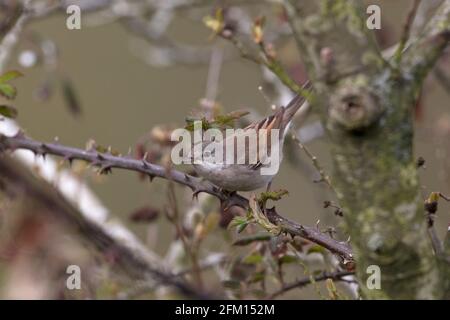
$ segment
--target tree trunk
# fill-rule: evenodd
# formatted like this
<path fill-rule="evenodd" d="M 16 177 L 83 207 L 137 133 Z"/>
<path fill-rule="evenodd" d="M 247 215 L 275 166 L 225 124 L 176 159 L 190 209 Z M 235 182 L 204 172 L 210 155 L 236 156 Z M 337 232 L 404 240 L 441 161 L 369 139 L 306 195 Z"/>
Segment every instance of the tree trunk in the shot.
<path fill-rule="evenodd" d="M 359 1 L 324 0 L 315 8 L 299 6 L 301 2 L 289 1 L 285 2 L 300 51 L 315 89 L 316 98 L 313 102 L 314 108 L 321 116 L 331 142 L 331 152 L 334 164 L 333 185 L 337 192 L 357 264 L 357 274 L 363 296 L 370 299 L 380 298 L 393 299 L 422 299 L 443 298 L 449 288 L 445 281 L 450 265 L 444 262 L 440 269 L 428 236 L 424 209 L 413 152 L 413 112 L 419 89 L 426 74 L 448 43 L 450 0 L 444 2 L 422 38 L 415 41 L 407 51 L 399 50 L 394 61 L 386 60 L 376 46 L 370 31 L 366 26 L 366 17 Z M 379 266 L 381 273 L 381 289 L 370 289 L 365 285 L 368 278 L 367 268 L 372 265 Z"/>

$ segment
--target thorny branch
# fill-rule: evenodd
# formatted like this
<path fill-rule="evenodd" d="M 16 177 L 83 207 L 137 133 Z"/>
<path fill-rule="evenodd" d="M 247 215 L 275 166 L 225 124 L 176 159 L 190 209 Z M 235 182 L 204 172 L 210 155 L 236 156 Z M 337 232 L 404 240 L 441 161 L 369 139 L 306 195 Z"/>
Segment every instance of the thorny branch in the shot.
<path fill-rule="evenodd" d="M 224 192 L 209 182 L 177 170 L 169 169 L 150 163 L 144 159 L 140 160 L 134 159 L 129 156 L 117 156 L 107 153 L 101 153 L 95 150 L 84 150 L 65 146 L 55 143 L 43 143 L 27 138 L 20 133 L 12 137 L 0 136 L 0 148 L 12 150 L 19 149 L 26 149 L 31 151 L 38 155 L 44 155 L 49 154 L 59 156 L 70 162 L 77 159 L 86 161 L 99 168 L 101 172 L 105 173 L 109 172 L 114 168 L 118 168 L 140 172 L 146 174 L 152 179 L 156 177 L 167 179 L 182 185 L 188 186 L 193 191 L 195 196 L 202 192 L 210 194 L 217 197 L 228 209 L 232 206 L 238 206 L 246 209 L 250 207 L 248 199 L 235 193 L 231 194 Z M 294 236 L 296 235 L 318 244 L 338 255 L 343 257 L 345 261 L 353 261 L 353 255 L 350 247 L 347 243 L 338 241 L 332 238 L 313 227 L 307 227 L 291 221 L 281 216 L 273 209 L 269 209 L 266 214 L 271 222 L 281 227 L 282 231 L 290 234 Z"/>
<path fill-rule="evenodd" d="M 336 192 L 331 182 L 330 176 L 326 174 L 325 171 L 319 162 L 316 156 L 313 155 L 309 150 L 298 138 L 295 134 L 291 137 L 298 145 L 300 149 L 302 149 L 311 160 L 314 166 L 318 172 L 320 174 L 321 178 L 320 182 L 325 182 L 332 191 L 336 193 Z"/>

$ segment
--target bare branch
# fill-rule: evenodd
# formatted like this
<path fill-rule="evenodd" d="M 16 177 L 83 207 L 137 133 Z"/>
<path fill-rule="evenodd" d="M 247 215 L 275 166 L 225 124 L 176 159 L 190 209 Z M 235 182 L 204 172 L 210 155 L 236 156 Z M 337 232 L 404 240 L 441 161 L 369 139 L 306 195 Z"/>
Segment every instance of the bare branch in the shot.
<path fill-rule="evenodd" d="M 437 12 L 428 23 L 425 30 L 419 38 L 410 45 L 403 55 L 405 60 L 408 72 L 412 75 L 414 80 L 419 84 L 427 74 L 434 66 L 436 62 L 443 53 L 450 41 L 450 0 L 445 0 L 438 9 Z"/>
<path fill-rule="evenodd" d="M 5 66 L 9 58 L 12 51 L 15 47 L 19 40 L 19 38 L 24 26 L 29 19 L 31 14 L 21 7 L 15 10 L 17 15 L 9 21 L 8 25 L 5 26 L 4 36 L 0 38 L 0 74 L 2 73 Z"/>
<path fill-rule="evenodd" d="M 299 148 L 303 150 L 305 153 L 311 160 L 314 166 L 320 175 L 321 177 L 321 181 L 325 182 L 331 190 L 335 193 L 336 193 L 336 191 L 333 186 L 331 182 L 331 178 L 325 172 L 323 168 L 320 164 L 316 156 L 313 155 L 305 145 L 301 143 L 301 142 L 295 134 L 293 134 L 293 140 L 298 144 Z"/>
<path fill-rule="evenodd" d="M 399 45 L 394 56 L 394 59 L 397 66 L 401 63 L 401 60 L 403 55 L 403 51 L 405 47 L 410 35 L 410 31 L 419 6 L 421 0 L 414 0 L 413 4 L 408 14 L 407 18 L 403 27 L 403 29 Z"/>
<path fill-rule="evenodd" d="M 339 271 L 330 273 L 325 272 L 321 275 L 306 277 L 296 281 L 290 284 L 284 285 L 282 288 L 268 296 L 267 299 L 273 299 L 291 290 L 296 288 L 300 288 L 313 283 L 328 280 L 326 279 L 331 279 L 335 281 L 346 281 L 343 277 L 354 275 L 354 271 Z"/>

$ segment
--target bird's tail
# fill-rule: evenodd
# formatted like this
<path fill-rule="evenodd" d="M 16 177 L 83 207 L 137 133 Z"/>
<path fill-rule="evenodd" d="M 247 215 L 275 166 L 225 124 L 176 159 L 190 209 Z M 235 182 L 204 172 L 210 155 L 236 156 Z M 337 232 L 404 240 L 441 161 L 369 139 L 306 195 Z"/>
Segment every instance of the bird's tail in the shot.
<path fill-rule="evenodd" d="M 282 128 L 286 128 L 296 113 L 303 104 L 305 101 L 305 97 L 299 94 L 296 94 L 296 95 L 289 103 L 285 108 L 283 115 L 282 124 Z M 308 90 L 311 86 L 310 82 L 308 81 L 303 85 L 302 90 Z"/>

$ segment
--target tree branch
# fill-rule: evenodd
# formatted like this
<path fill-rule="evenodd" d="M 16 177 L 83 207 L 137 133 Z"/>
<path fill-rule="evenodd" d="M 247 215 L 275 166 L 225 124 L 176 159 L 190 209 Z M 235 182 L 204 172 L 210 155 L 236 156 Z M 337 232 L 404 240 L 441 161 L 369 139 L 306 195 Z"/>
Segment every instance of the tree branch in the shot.
<path fill-rule="evenodd" d="M 409 12 L 403 28 L 402 35 L 400 41 L 400 42 L 394 55 L 394 59 L 396 63 L 397 66 L 400 65 L 403 54 L 403 51 L 405 47 L 410 35 L 410 31 L 419 6 L 421 0 L 414 0 L 413 4 Z"/>
<path fill-rule="evenodd" d="M 69 226 L 74 232 L 91 245 L 104 254 L 113 254 L 115 261 L 128 276 L 134 280 L 139 279 L 150 281 L 156 281 L 156 283 L 173 287 L 186 296 L 199 299 L 205 299 L 212 298 L 204 293 L 197 290 L 169 273 L 162 271 L 161 267 L 155 266 L 144 256 L 137 250 L 132 249 L 113 237 L 99 225 L 87 219 L 53 187 L 43 180 L 37 178 L 26 168 L 18 162 L 3 154 L 0 158 L 0 186 L 5 195 L 14 200 L 19 197 L 24 196 L 33 201 L 37 205 L 47 209 L 35 211 L 51 215 L 63 223 Z"/>
<path fill-rule="evenodd" d="M 167 168 L 141 160 L 134 159 L 130 157 L 119 156 L 115 156 L 108 153 L 100 153 L 95 150 L 85 150 L 69 147 L 54 143 L 44 143 L 32 140 L 20 133 L 12 137 L 0 136 L 0 148 L 5 150 L 26 149 L 31 151 L 38 155 L 44 155 L 49 154 L 59 156 L 70 162 L 77 159 L 86 161 L 99 168 L 103 172 L 109 172 L 113 168 L 118 168 L 135 171 L 146 174 L 152 179 L 158 177 L 176 182 L 176 183 L 187 186 L 194 192 L 194 197 L 202 191 L 217 197 L 228 208 L 232 206 L 238 206 L 246 209 L 250 207 L 248 199 L 235 193 L 231 195 L 222 191 L 211 183 L 202 179 L 187 174 L 183 172 Z M 272 223 L 281 225 L 282 231 L 294 236 L 296 235 L 318 244 L 338 255 L 343 257 L 347 261 L 352 261 L 353 257 L 351 249 L 347 243 L 338 241 L 321 232 L 315 228 L 304 226 L 289 220 L 279 215 L 272 209 L 267 212 L 268 217 Z"/>
<path fill-rule="evenodd" d="M 325 272 L 321 275 L 306 277 L 302 279 L 296 281 L 290 284 L 284 285 L 282 288 L 268 296 L 267 299 L 273 299 L 291 290 L 296 288 L 300 288 L 313 283 L 323 281 L 330 279 L 337 281 L 346 281 L 342 278 L 350 275 L 354 275 L 354 271 L 336 271 L 338 272 L 329 273 Z"/>
<path fill-rule="evenodd" d="M 428 23 L 423 33 L 417 40 L 412 43 L 404 54 L 406 65 L 406 71 L 410 74 L 416 83 L 420 84 L 429 71 L 434 67 L 435 63 L 442 54 L 450 41 L 450 0 L 445 0 L 438 9 L 436 13 Z"/>

